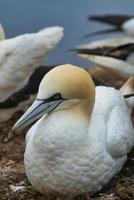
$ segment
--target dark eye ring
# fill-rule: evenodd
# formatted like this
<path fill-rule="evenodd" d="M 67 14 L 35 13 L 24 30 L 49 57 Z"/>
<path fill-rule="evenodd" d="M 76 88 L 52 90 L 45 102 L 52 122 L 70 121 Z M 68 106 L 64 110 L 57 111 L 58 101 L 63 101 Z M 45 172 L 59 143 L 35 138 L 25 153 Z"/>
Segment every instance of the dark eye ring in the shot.
<path fill-rule="evenodd" d="M 59 100 L 63 99 L 63 98 L 60 93 L 57 93 L 55 94 L 49 98 L 50 102 L 51 100 L 54 101 Z"/>
<path fill-rule="evenodd" d="M 63 98 L 60 93 L 57 93 L 53 95 L 47 99 L 35 99 L 39 101 L 45 100 L 44 101 L 52 102 L 51 101 L 64 100 L 68 100 L 64 98 Z"/>

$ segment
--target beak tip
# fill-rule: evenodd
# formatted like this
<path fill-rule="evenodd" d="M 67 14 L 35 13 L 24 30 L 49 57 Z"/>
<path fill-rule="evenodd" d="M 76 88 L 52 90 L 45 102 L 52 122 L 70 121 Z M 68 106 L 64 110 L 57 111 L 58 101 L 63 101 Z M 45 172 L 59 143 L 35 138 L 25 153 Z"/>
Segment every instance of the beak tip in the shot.
<path fill-rule="evenodd" d="M 11 132 L 16 132 L 17 131 L 17 127 L 16 124 L 14 124 L 10 131 Z"/>
<path fill-rule="evenodd" d="M 12 128 L 10 130 L 8 134 L 8 140 L 12 139 L 16 134 L 18 132 L 16 124 L 14 124 Z"/>
<path fill-rule="evenodd" d="M 15 132 L 11 129 L 8 134 L 8 136 L 5 141 L 6 142 L 10 141 L 14 136 Z"/>

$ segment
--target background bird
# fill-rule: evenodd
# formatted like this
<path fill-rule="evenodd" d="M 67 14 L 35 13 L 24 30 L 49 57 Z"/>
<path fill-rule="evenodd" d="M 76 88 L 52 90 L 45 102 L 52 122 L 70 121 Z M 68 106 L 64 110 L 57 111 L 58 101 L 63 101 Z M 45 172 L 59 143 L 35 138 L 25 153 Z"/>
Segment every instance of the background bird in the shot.
<path fill-rule="evenodd" d="M 61 27 L 49 27 L 51 28 L 46 28 L 36 33 L 32 33 L 28 34 L 20 35 L 14 38 L 4 40 L 0 41 L 0 50 L 1 48 L 0 57 L 0 103 L 8 98 L 15 92 L 22 88 L 27 83 L 29 78 L 35 69 L 40 66 L 43 61 L 48 55 L 56 46 L 58 42 L 59 42 L 63 35 L 63 28 Z"/>
<path fill-rule="evenodd" d="M 0 115 L 1 115 L 0 119 L 0 123 L 1 123 L 10 119 L 13 115 L 15 113 L 19 111 L 23 111 L 24 112 L 31 104 L 34 100 L 38 90 L 39 85 L 42 79 L 47 72 L 55 66 L 41 66 L 37 68 L 36 68 L 30 77 L 26 85 L 16 92 L 15 92 L 5 100 L 0 102 Z"/>
<path fill-rule="evenodd" d="M 120 88 L 120 87 L 129 77 L 130 76 L 134 74 L 134 56 L 133 58 L 134 52 L 134 44 L 132 43 L 128 44 L 115 47 L 101 46 L 97 48 L 91 48 L 91 49 L 86 47 L 84 48 L 80 46 L 77 48 L 73 50 L 80 58 L 92 61 L 98 65 L 97 67 L 88 70 L 94 75 L 93 76 L 101 79 L 105 82 L 109 84 L 118 88 Z M 116 85 L 113 85 L 111 84 L 115 84 Z M 116 83 L 116 81 L 117 82 L 117 86 Z"/>
<path fill-rule="evenodd" d="M 88 20 L 96 21 L 98 22 L 107 24 L 113 26 L 111 29 L 106 29 L 89 34 L 86 35 L 86 37 L 88 37 L 92 35 L 96 35 L 100 34 L 116 32 L 122 32 L 129 36 L 134 36 L 134 16 L 130 15 L 123 15 L 107 14 L 105 15 L 96 15 L 90 16 L 89 15 Z"/>
<path fill-rule="evenodd" d="M 84 47 L 82 48 L 97 48 L 105 46 L 111 46 L 115 47 L 126 44 L 130 43 L 134 43 L 134 16 L 130 15 L 98 15 L 94 16 L 89 16 L 88 19 L 91 20 L 100 22 L 108 24 L 114 26 L 114 28 L 98 31 L 85 35 L 84 38 L 87 38 L 91 36 L 100 35 L 104 33 L 109 33 L 118 31 L 121 33 L 116 36 L 108 37 L 110 38 L 100 39 L 95 41 L 91 41 L 90 43 L 82 45 L 80 45 Z"/>

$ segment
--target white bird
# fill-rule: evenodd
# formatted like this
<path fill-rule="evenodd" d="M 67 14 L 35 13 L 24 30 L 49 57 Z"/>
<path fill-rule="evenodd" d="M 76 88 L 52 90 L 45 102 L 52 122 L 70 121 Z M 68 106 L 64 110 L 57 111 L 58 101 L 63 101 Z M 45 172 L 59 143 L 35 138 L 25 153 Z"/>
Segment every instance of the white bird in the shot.
<path fill-rule="evenodd" d="M 0 50 L 1 48 L 0 55 L 0 102 L 2 102 L 8 98 L 15 92 L 22 88 L 28 82 L 29 78 L 35 69 L 40 66 L 43 61 L 48 55 L 56 46 L 58 42 L 59 42 L 63 35 L 63 28 L 61 27 L 50 27 L 42 30 L 36 33 L 23 34 L 13 38 L 0 41 Z"/>
<path fill-rule="evenodd" d="M 101 39 L 93 41 L 90 42 L 90 43 L 79 45 L 78 48 L 85 48 L 90 49 L 102 47 L 106 46 L 107 47 L 116 47 L 122 45 L 124 45 L 130 43 L 134 43 L 134 37 L 127 36 L 123 34 L 120 34 L 120 35 L 109 38 Z"/>
<path fill-rule="evenodd" d="M 86 48 L 80 47 L 73 50 L 76 54 L 77 55 L 83 59 L 85 59 L 93 62 L 101 66 L 109 69 L 113 69 L 119 71 L 120 73 L 121 74 L 128 77 L 134 74 L 134 44 L 132 43 L 128 43 L 130 44 L 127 44 L 115 47 L 101 46 L 97 48 Z"/>
<path fill-rule="evenodd" d="M 32 105 L 13 127 L 12 131 L 18 131 L 29 125 L 39 119 L 28 132 L 26 138 L 26 146 L 24 158 L 25 170 L 28 178 L 32 185 L 42 193 L 51 195 L 57 193 L 64 196 L 70 200 L 72 198 L 78 195 L 89 192 L 92 193 L 99 191 L 114 175 L 118 173 L 126 161 L 128 152 L 129 152 L 134 144 L 134 130 L 130 118 L 130 114 L 124 98 L 120 92 L 113 88 L 102 86 L 95 87 L 90 75 L 83 69 L 72 65 L 66 64 L 68 65 L 59 66 L 53 69 L 45 75 L 40 85 L 37 97 L 35 101 Z"/>
<path fill-rule="evenodd" d="M 13 115 L 15 113 L 19 111 L 23 111 L 23 112 L 27 110 L 28 108 L 33 102 L 34 101 L 37 94 L 39 85 L 42 79 L 47 72 L 55 66 L 41 66 L 37 68 L 36 68 L 30 77 L 28 81 L 24 87 L 19 90 L 15 92 L 9 97 L 5 100 L 1 102 L 0 103 L 0 123 L 2 123 L 9 120 Z"/>
<path fill-rule="evenodd" d="M 115 36 L 111 38 L 101 39 L 94 41 L 89 42 L 91 43 L 80 45 L 79 47 L 83 48 L 87 48 L 89 49 L 102 47 L 106 46 L 115 47 L 126 44 L 130 43 L 134 43 L 134 16 L 128 15 L 100 15 L 96 16 L 90 16 L 88 19 L 92 20 L 109 24 L 114 26 L 113 28 L 104 30 L 98 31 L 91 33 L 87 34 L 85 37 L 95 36 L 96 35 L 105 33 L 109 33 L 118 31 L 121 32 L 118 36 Z"/>
<path fill-rule="evenodd" d="M 88 19 L 91 20 L 99 22 L 109 24 L 107 25 L 111 25 L 114 26 L 110 29 L 109 27 L 109 29 L 105 29 L 100 31 L 95 31 L 97 32 L 87 34 L 86 37 L 88 37 L 94 35 L 102 34 L 107 33 L 118 32 L 122 32 L 128 36 L 133 37 L 134 37 L 134 16 L 130 15 L 113 15 L 109 14 L 107 15 L 101 15 L 89 16 Z"/>
<path fill-rule="evenodd" d="M 34 99 L 34 96 L 37 91 L 40 82 L 42 77 L 43 77 L 39 69 L 36 70 L 42 62 L 47 56 L 55 47 L 63 35 L 63 27 L 49 27 L 51 28 L 46 28 L 42 30 L 37 33 L 20 35 L 20 36 L 10 39 L 5 40 L 0 42 L 1 51 L 0 56 L 0 79 L 1 77 L 0 84 L 0 122 L 6 121 L 11 118 L 14 113 L 20 110 L 25 110 Z M 4 38 L 4 32 L 1 25 L 1 38 Z M 48 70 L 44 68 L 43 72 L 44 73 Z M 36 82 L 34 79 L 35 75 L 32 73 L 36 74 Z M 36 84 L 37 87 L 33 88 Z"/>

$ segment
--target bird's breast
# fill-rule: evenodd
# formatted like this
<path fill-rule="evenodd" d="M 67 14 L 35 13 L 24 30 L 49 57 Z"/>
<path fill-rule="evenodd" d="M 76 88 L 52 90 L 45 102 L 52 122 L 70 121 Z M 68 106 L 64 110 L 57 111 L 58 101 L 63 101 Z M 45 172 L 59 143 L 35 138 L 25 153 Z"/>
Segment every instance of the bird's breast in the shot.
<path fill-rule="evenodd" d="M 117 171 L 117 167 L 115 161 L 101 149 L 101 145 L 97 146 L 88 142 L 89 138 L 88 131 L 89 122 L 81 113 L 78 118 L 78 112 L 76 116 L 76 114 L 65 111 L 64 112 L 60 111 L 52 114 L 39 120 L 30 130 L 28 134 L 26 149 L 24 158 L 25 162 L 25 168 L 27 176 L 32 185 L 36 188 L 43 193 L 47 191 L 53 192 L 56 191 L 60 193 L 66 194 L 71 193 L 74 195 L 76 195 L 90 191 L 94 192 L 100 189 L 104 183 L 108 182 L 108 181 L 113 175 Z"/>
<path fill-rule="evenodd" d="M 72 148 L 76 149 L 77 147 L 81 146 L 85 143 L 88 136 L 88 129 L 89 123 L 87 119 L 83 114 L 73 113 L 66 110 L 65 111 L 61 111 L 55 112 L 50 115 L 43 117 L 40 122 L 36 128 L 33 140 L 33 145 L 37 150 L 38 151 L 48 153 L 53 150 L 57 150 L 62 149 L 60 150 L 65 150 L 65 148 L 72 149 Z"/>

